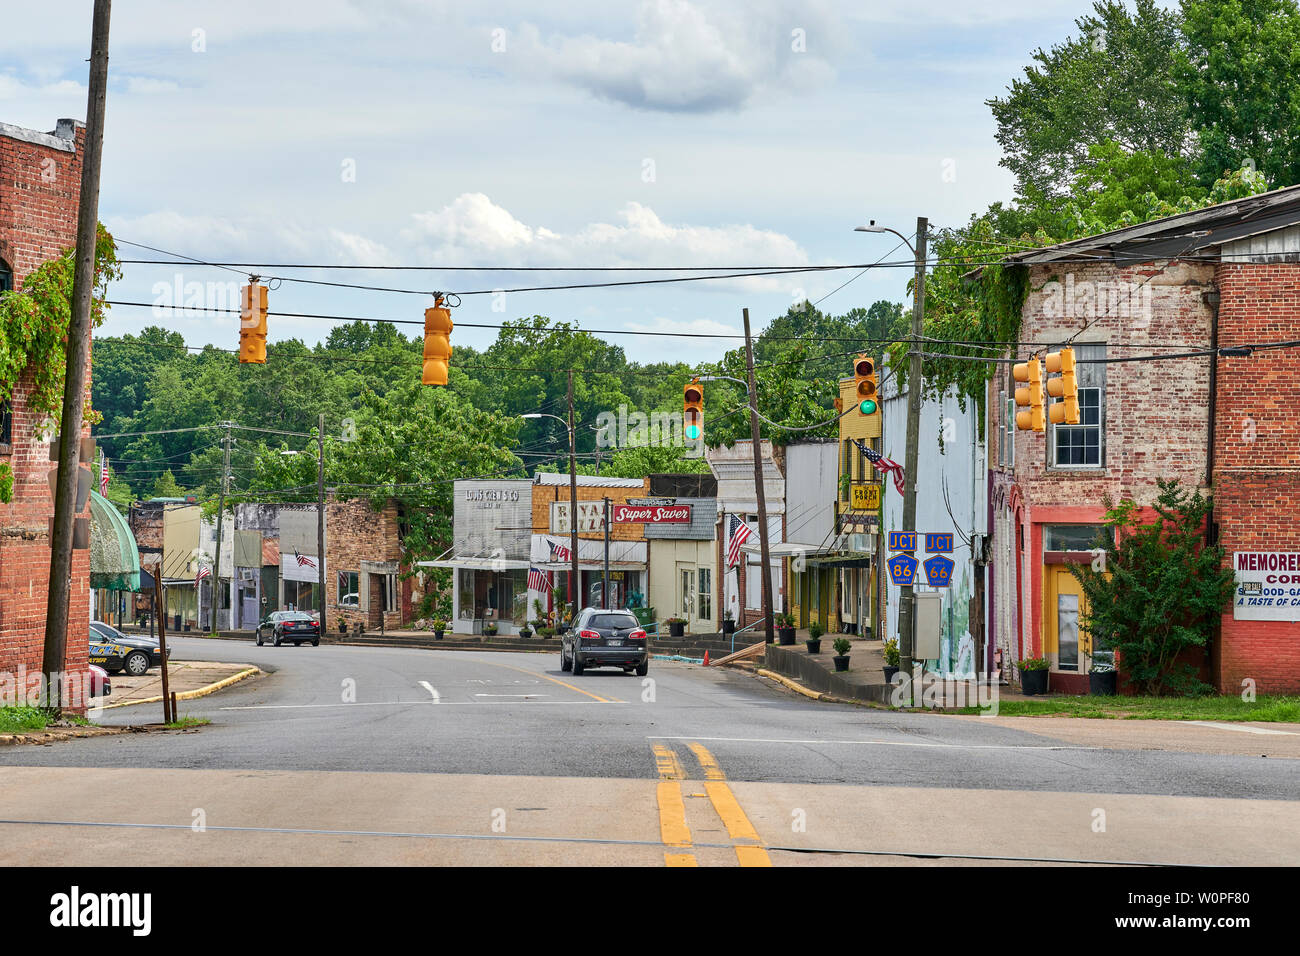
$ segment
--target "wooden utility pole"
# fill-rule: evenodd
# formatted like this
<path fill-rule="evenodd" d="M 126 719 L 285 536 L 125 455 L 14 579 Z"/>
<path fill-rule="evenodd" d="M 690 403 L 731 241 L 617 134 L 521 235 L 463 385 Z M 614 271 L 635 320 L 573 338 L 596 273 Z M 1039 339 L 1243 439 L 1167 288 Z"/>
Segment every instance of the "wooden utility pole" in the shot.
<path fill-rule="evenodd" d="M 604 519 L 604 569 L 602 593 L 602 608 L 607 610 L 611 607 L 609 594 L 610 584 L 610 554 L 611 532 L 611 500 L 608 496 L 603 499 Z"/>
<path fill-rule="evenodd" d="M 226 434 L 224 441 L 223 463 L 219 486 L 219 506 L 217 520 L 216 541 L 213 576 L 213 602 L 211 624 L 211 632 L 215 633 L 220 629 L 218 620 L 222 586 L 220 574 L 224 513 L 225 498 L 228 480 L 231 436 L 230 438 L 231 422 L 225 422 Z"/>
<path fill-rule="evenodd" d="M 771 640 L 775 634 L 772 597 L 771 569 L 769 547 L 768 519 L 766 511 L 760 436 L 749 313 L 746 307 L 743 312 L 745 334 L 749 408 L 754 461 L 755 487 L 758 512 L 762 565 L 761 582 L 764 623 L 767 639 Z"/>
<path fill-rule="evenodd" d="M 576 457 L 573 382 L 573 372 L 571 368 L 568 372 L 567 391 L 569 443 L 571 568 L 570 577 L 570 615 L 576 615 L 580 608 L 579 599 L 581 586 L 579 566 L 578 543 L 578 501 L 576 477 Z"/>
<path fill-rule="evenodd" d="M 155 566 L 154 585 L 159 648 L 163 663 L 161 667 L 164 723 L 172 723 L 176 719 L 169 690 L 168 663 L 165 630 L 165 607 L 162 600 L 163 590 L 162 582 L 163 562 L 161 554 Z"/>
<path fill-rule="evenodd" d="M 67 334 L 65 384 L 59 436 L 58 462 L 42 669 L 46 677 L 46 687 L 58 693 L 45 704 L 56 711 L 62 707 L 64 681 L 56 679 L 65 667 L 81 441 L 91 335 L 91 297 L 94 286 L 100 180 L 108 64 L 108 48 L 111 0 L 94 0 L 85 144 L 82 165 L 70 323 Z"/>
<path fill-rule="evenodd" d="M 926 217 L 918 217 L 916 230 L 914 296 L 910 358 L 908 377 L 908 413 L 906 439 L 905 488 L 901 530 L 916 532 L 916 490 L 919 454 L 919 434 L 922 403 L 922 361 L 920 353 L 922 346 L 928 221 Z M 914 700 L 913 675 L 914 629 L 914 586 L 908 584 L 900 586 L 899 626 L 900 644 L 900 663 L 908 689 L 908 700 Z"/>
<path fill-rule="evenodd" d="M 325 527 L 324 462 L 324 449 L 323 436 L 325 425 L 325 416 L 322 412 L 318 417 L 318 522 L 317 535 L 318 553 L 317 558 L 319 589 L 318 609 L 319 613 L 318 638 L 323 637 L 326 629 L 326 610 Z M 382 630 L 382 612 L 381 614 L 381 632 Z"/>

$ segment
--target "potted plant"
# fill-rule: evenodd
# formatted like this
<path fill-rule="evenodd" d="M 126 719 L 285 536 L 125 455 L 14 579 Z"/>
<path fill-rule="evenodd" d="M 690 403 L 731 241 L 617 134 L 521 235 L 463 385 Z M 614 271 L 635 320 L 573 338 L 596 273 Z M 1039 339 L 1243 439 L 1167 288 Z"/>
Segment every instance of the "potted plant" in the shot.
<path fill-rule="evenodd" d="M 686 623 L 685 619 L 678 617 L 673 617 L 666 619 L 669 629 L 669 633 L 671 637 L 682 637 L 684 634 L 684 630 Z"/>
<path fill-rule="evenodd" d="M 882 647 L 884 659 L 883 673 L 887 684 L 892 684 L 900 666 L 900 658 L 899 643 L 897 638 L 891 638 L 883 643 Z"/>
<path fill-rule="evenodd" d="M 444 636 L 447 621 L 440 619 L 434 619 L 431 623 L 431 627 L 434 633 L 435 640 L 442 640 Z"/>
<path fill-rule="evenodd" d="M 346 635 L 348 626 L 346 618 L 339 616 L 335 622 L 340 634 Z"/>
<path fill-rule="evenodd" d="M 795 642 L 795 623 L 793 617 L 786 612 L 776 616 L 777 634 L 779 640 L 779 644 L 783 646 L 792 646 Z"/>
<path fill-rule="evenodd" d="M 824 632 L 822 627 L 819 622 L 813 621 L 809 627 L 809 633 L 810 637 L 805 642 L 809 654 L 815 654 L 820 653 L 820 638 Z"/>
<path fill-rule="evenodd" d="M 529 626 L 533 622 L 526 622 L 524 626 L 519 629 L 518 634 L 521 639 L 529 639 L 532 635 L 533 632 Z"/>
<path fill-rule="evenodd" d="M 537 632 L 540 639 L 548 639 L 554 636 L 556 632 L 555 628 L 547 626 L 537 628 Z"/>
<path fill-rule="evenodd" d="M 1031 696 L 1046 693 L 1048 688 L 1048 674 L 1050 662 L 1044 657 L 1022 659 L 1019 664 L 1022 692 L 1027 696 Z"/>
<path fill-rule="evenodd" d="M 482 634 L 485 636 L 496 636 L 498 632 L 498 625 L 494 622 L 483 625 Z"/>
<path fill-rule="evenodd" d="M 731 611 L 727 609 L 724 613 L 722 621 L 722 633 L 725 635 L 734 633 L 735 629 L 735 622 L 734 617 Z"/>
<path fill-rule="evenodd" d="M 848 670 L 850 658 L 849 653 L 851 647 L 851 643 L 849 639 L 845 637 L 839 637 L 834 640 L 833 645 L 836 654 L 832 657 L 836 672 L 843 672 Z"/>

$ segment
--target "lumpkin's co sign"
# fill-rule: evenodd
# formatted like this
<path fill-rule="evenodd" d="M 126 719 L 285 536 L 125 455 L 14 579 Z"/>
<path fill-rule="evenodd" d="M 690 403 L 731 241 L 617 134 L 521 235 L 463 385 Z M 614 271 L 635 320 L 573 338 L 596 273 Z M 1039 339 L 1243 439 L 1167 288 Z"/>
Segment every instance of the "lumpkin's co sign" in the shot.
<path fill-rule="evenodd" d="M 646 505 L 614 504 L 612 518 L 614 523 L 689 523 L 691 519 L 691 505 Z"/>
<path fill-rule="evenodd" d="M 1300 553 L 1272 552 L 1235 552 L 1232 558 L 1236 585 L 1233 615 L 1238 620 L 1300 621 Z"/>

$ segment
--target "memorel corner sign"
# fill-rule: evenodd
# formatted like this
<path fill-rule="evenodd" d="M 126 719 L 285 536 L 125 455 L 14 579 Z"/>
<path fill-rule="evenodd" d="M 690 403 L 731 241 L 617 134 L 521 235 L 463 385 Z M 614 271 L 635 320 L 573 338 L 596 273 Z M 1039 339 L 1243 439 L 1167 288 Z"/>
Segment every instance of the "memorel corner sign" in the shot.
<path fill-rule="evenodd" d="M 1233 603 L 1233 618 L 1239 620 L 1300 621 L 1300 552 L 1234 552 L 1233 557 L 1235 588 Z"/>

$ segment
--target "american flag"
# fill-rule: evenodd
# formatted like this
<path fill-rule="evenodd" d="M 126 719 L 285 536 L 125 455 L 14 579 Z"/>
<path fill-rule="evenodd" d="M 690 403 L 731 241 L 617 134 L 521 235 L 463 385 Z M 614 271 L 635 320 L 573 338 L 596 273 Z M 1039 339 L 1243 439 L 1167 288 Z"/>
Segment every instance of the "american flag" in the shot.
<path fill-rule="evenodd" d="M 733 567 L 739 563 L 741 546 L 749 537 L 751 532 L 748 524 L 735 515 L 728 515 L 728 533 L 727 568 Z"/>
<path fill-rule="evenodd" d="M 905 495 L 904 470 L 903 466 L 892 460 L 869 448 L 863 447 L 863 453 L 878 471 L 891 474 L 894 486 L 900 495 Z"/>
<path fill-rule="evenodd" d="M 308 556 L 302 554 L 295 548 L 294 552 L 297 563 L 300 567 L 305 566 L 313 568 L 317 567 L 315 560 Z"/>
<path fill-rule="evenodd" d="M 571 560 L 572 554 L 571 550 L 566 546 L 561 544 L 551 543 L 552 559 L 558 561 L 567 561 Z"/>
<path fill-rule="evenodd" d="M 530 590 L 540 591 L 544 591 L 548 590 L 547 578 L 545 572 L 535 567 L 530 567 L 528 576 L 527 585 Z"/>
<path fill-rule="evenodd" d="M 211 569 L 200 564 L 195 580 L 195 585 L 197 589 L 200 585 L 200 582 L 205 578 L 211 576 Z"/>
<path fill-rule="evenodd" d="M 101 495 L 106 495 L 109 483 L 109 473 L 106 455 L 101 455 L 101 473 L 100 477 Z"/>

